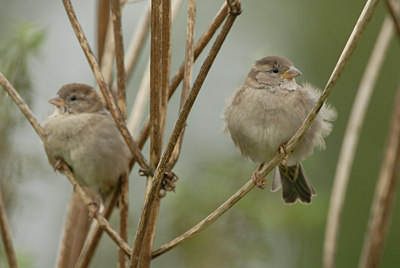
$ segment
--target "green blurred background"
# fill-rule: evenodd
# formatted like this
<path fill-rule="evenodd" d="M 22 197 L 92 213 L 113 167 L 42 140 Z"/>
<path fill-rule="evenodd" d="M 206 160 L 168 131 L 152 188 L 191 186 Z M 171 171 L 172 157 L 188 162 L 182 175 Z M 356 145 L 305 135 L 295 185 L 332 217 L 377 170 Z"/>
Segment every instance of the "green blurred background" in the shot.
<path fill-rule="evenodd" d="M 222 133 L 221 113 L 226 99 L 244 80 L 254 60 L 269 55 L 281 55 L 290 58 L 303 73 L 298 82 L 308 81 L 321 88 L 325 85 L 366 1 L 324 1 L 314 0 L 292 1 L 248 1 L 242 0 L 243 13 L 238 17 L 213 66 L 189 118 L 181 158 L 175 170 L 179 177 L 176 192 L 167 195 L 162 202 L 155 247 L 159 246 L 187 230 L 210 213 L 246 182 L 257 165 L 242 158 L 228 137 Z M 280 192 L 272 193 L 268 190 L 254 189 L 230 210 L 208 228 L 189 241 L 153 261 L 153 267 L 321 267 L 322 247 L 332 182 L 347 120 L 361 77 L 387 10 L 382 0 L 329 99 L 336 108 L 339 115 L 332 133 L 326 140 L 328 150 L 316 153 L 304 162 L 304 166 L 318 193 L 310 206 L 298 204 L 289 206 L 283 204 Z M 54 267 L 66 204 L 72 189 L 66 178 L 53 172 L 48 163 L 40 140 L 2 89 L 1 93 L 1 146 L 0 150 L 1 190 L 5 196 L 17 252 L 23 267 Z M 33 111 L 41 122 L 53 109 L 47 101 L 65 83 L 82 82 L 94 85 L 95 81 L 70 25 L 61 1 L 41 0 L 34 1 L 0 0 L 0 67 L 29 102 Z M 352 171 L 341 224 L 337 257 L 337 267 L 357 267 L 375 185 L 383 156 L 400 68 L 399 37 L 395 35 L 386 56 L 365 122 Z M 391 226 L 380 267 L 399 267 L 400 220 L 399 201 L 396 199 Z M 173 27 L 172 74 L 176 71 L 184 57 L 187 1 L 185 1 Z M 91 45 L 95 40 L 95 22 L 96 2 L 92 1 L 72 1 Z M 136 168 L 131 175 L 132 194 L 130 242 L 132 242 L 139 215 L 145 180 L 137 175 Z M 196 41 L 199 38 L 224 1 L 204 0 L 197 3 Z M 115 267 L 117 254 L 112 241 L 105 235 L 91 267 Z M 144 1 L 126 6 L 123 13 L 124 40 L 126 45 L 145 6 Z M 128 85 L 128 98 L 131 105 L 139 85 L 149 52 L 148 41 L 137 68 Z M 180 93 L 171 99 L 168 119 L 167 135 L 171 129 L 176 118 Z M 4 256 L 0 254 L 0 267 L 7 267 Z M 203 54 L 195 65 L 195 76 L 203 59 Z M 117 227 L 117 216 L 111 222 Z M 15 61 L 15 67 L 9 67 Z"/>

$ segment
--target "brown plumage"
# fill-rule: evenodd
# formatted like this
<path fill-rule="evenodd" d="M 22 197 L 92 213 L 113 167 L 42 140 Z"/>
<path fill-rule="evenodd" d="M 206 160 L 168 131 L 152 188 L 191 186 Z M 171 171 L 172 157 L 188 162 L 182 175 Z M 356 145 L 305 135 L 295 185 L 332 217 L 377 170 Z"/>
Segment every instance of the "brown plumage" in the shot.
<path fill-rule="evenodd" d="M 83 84 L 73 83 L 61 87 L 56 96 L 49 100 L 56 108 L 52 115 L 48 117 L 44 125 L 44 129 L 47 137 L 47 142 L 44 146 L 50 163 L 54 167 L 60 158 L 71 168 L 76 178 L 81 185 L 89 187 L 94 194 L 100 194 L 103 200 L 106 196 L 116 185 L 121 175 L 128 171 L 129 163 L 131 155 L 120 132 L 118 130 L 113 119 L 105 107 L 96 91 L 90 86 Z"/>
<path fill-rule="evenodd" d="M 255 62 L 246 79 L 244 85 L 237 89 L 226 105 L 223 115 L 225 123 L 225 130 L 230 133 L 232 139 L 243 155 L 258 163 L 268 162 L 275 156 L 281 146 L 287 142 L 299 128 L 320 95 L 319 91 L 309 84 L 298 85 L 294 78 L 302 74 L 295 68 L 292 62 L 285 58 L 277 56 L 270 56 Z M 293 203 L 299 200 L 304 203 L 310 203 L 312 196 L 316 194 L 303 169 L 300 162 L 312 153 L 314 148 L 325 149 L 324 139 L 332 130 L 331 122 L 335 120 L 336 114 L 335 110 L 329 105 L 324 105 L 311 126 L 293 152 L 288 155 L 286 164 L 280 164 L 275 171 L 271 190 L 276 191 L 282 184 L 283 199 L 287 203 Z"/>

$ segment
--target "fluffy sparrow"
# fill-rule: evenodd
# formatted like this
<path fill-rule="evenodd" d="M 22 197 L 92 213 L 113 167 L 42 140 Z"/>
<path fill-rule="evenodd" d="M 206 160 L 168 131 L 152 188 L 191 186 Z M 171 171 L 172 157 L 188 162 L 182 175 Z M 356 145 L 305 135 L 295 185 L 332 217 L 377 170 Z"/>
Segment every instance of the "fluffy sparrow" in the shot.
<path fill-rule="evenodd" d="M 99 194 L 103 202 L 107 194 L 111 192 L 117 184 L 121 175 L 128 172 L 131 155 L 121 134 L 117 128 L 113 119 L 109 113 L 97 92 L 91 86 L 83 84 L 73 83 L 62 86 L 56 96 L 50 99 L 49 102 L 57 107 L 54 111 L 45 121 L 44 128 L 47 138 L 47 142 L 45 145 L 45 150 L 51 165 L 57 169 L 62 160 L 71 168 L 76 178 L 81 185 L 90 189 L 95 195 Z"/>
<path fill-rule="evenodd" d="M 274 56 L 269 56 L 255 62 L 246 79 L 243 86 L 237 89 L 226 105 L 223 115 L 223 119 L 225 123 L 225 130 L 230 133 L 231 137 L 237 148 L 241 151 L 242 155 L 251 159 L 255 162 L 261 163 L 259 171 L 265 162 L 269 161 L 278 153 L 284 153 L 285 159 L 274 171 L 273 182 L 270 190 L 275 191 L 281 187 L 284 203 L 294 203 L 298 200 L 303 203 L 310 203 L 312 197 L 316 193 L 305 172 L 300 162 L 312 153 L 314 148 L 325 149 L 324 138 L 332 131 L 332 122 L 336 117 L 336 112 L 331 105 L 324 105 L 309 129 L 291 154 L 286 154 L 284 146 L 299 128 L 317 100 L 321 93 L 308 83 L 301 86 L 296 83 L 295 78 L 302 73 L 294 67 L 293 63 L 284 57 Z M 264 185 L 259 183 L 257 170 L 253 175 L 253 179 L 258 186 L 263 188 Z"/>

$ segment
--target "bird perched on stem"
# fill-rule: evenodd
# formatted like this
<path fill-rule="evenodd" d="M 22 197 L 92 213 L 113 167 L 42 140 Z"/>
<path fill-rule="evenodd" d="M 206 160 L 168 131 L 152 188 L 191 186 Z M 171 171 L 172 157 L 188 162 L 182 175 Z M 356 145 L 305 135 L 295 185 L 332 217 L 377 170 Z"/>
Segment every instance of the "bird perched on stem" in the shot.
<path fill-rule="evenodd" d="M 298 200 L 303 203 L 310 203 L 312 197 L 316 193 L 300 162 L 313 153 L 314 148 L 325 149 L 324 138 L 332 131 L 332 122 L 336 117 L 336 112 L 332 106 L 324 104 L 307 132 L 292 152 L 286 152 L 285 145 L 300 127 L 321 94 L 311 85 L 307 83 L 302 86 L 296 83 L 295 78 L 302 73 L 295 68 L 292 62 L 284 57 L 274 56 L 269 56 L 255 62 L 246 79 L 243 86 L 237 89 L 226 105 L 223 115 L 225 123 L 225 130 L 230 133 L 232 139 L 243 155 L 262 165 L 255 171 L 252 177 L 258 187 L 265 188 L 265 181 L 258 175 L 265 162 L 271 161 L 277 153 L 284 154 L 284 160 L 275 168 L 271 190 L 275 191 L 282 186 L 282 194 L 285 203 L 294 203 Z"/>
<path fill-rule="evenodd" d="M 45 146 L 45 150 L 51 165 L 57 169 L 63 161 L 70 167 L 77 180 L 82 186 L 87 187 L 98 197 L 105 201 L 106 196 L 115 188 L 121 175 L 129 173 L 129 162 L 131 158 L 131 154 L 113 119 L 98 94 L 91 86 L 77 83 L 71 83 L 60 88 L 56 96 L 50 99 L 49 102 L 57 107 L 45 122 L 44 127 L 47 139 Z"/>

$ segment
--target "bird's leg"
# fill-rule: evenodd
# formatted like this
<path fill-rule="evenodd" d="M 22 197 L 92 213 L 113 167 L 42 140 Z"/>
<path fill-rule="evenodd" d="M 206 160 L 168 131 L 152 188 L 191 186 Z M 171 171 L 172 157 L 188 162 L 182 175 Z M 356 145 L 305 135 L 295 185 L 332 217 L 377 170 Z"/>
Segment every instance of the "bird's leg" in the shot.
<path fill-rule="evenodd" d="M 99 202 L 97 201 L 93 201 L 89 203 L 89 205 L 94 207 L 93 213 L 92 211 L 90 214 L 90 218 L 91 216 L 92 218 L 98 216 L 100 212 L 100 207 L 101 207 Z"/>
<path fill-rule="evenodd" d="M 260 175 L 260 171 L 261 171 L 265 164 L 264 161 L 257 169 L 257 170 L 253 172 L 252 179 L 255 184 L 258 188 L 264 189 L 265 188 L 267 183 L 266 179 L 261 177 Z"/>
<path fill-rule="evenodd" d="M 166 171 L 165 173 L 164 171 L 164 176 L 162 182 L 162 186 L 164 190 L 169 191 L 174 191 L 175 193 L 175 183 L 178 179 L 178 177 L 174 172 L 170 171 Z M 154 171 L 149 170 L 139 169 L 139 175 L 142 176 L 149 176 L 153 177 L 154 175 Z"/>
<path fill-rule="evenodd" d="M 171 191 L 175 192 L 176 181 L 179 179 L 177 175 L 173 172 L 172 171 L 168 171 L 164 173 L 164 177 L 162 183 L 162 187 L 167 191 Z"/>
<path fill-rule="evenodd" d="M 57 170 L 60 171 L 61 171 L 61 170 L 63 166 L 63 164 L 66 164 L 64 160 L 62 158 L 58 158 L 55 160 L 57 160 L 54 166 L 54 170 L 57 171 Z"/>
<path fill-rule="evenodd" d="M 279 148 L 278 153 L 283 156 L 282 164 L 285 165 L 287 164 L 287 161 L 289 154 L 286 149 L 286 144 L 282 144 Z"/>

